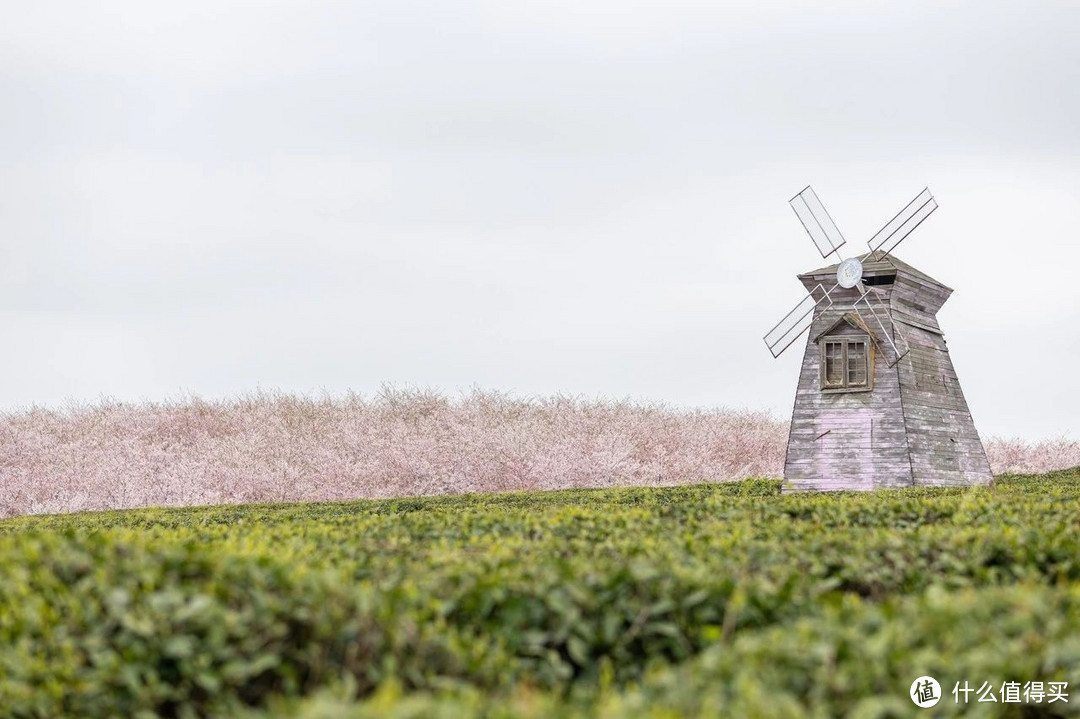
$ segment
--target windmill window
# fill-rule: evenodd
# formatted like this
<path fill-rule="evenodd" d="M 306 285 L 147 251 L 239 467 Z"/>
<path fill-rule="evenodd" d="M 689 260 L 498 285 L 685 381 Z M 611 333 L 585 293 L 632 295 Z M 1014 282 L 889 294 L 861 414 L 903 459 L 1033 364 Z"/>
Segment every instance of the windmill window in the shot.
<path fill-rule="evenodd" d="M 849 342 L 847 345 L 847 371 L 846 384 L 849 386 L 865 386 L 867 370 L 866 361 L 866 347 L 864 342 Z"/>
<path fill-rule="evenodd" d="M 825 342 L 825 387 L 841 387 L 844 385 L 842 368 L 844 344 L 843 342 L 830 342 Z"/>
<path fill-rule="evenodd" d="M 873 360 L 873 351 L 866 337 L 831 337 L 822 341 L 821 351 L 822 355 L 822 389 L 828 391 L 851 391 L 866 390 L 871 389 Z"/>
<path fill-rule="evenodd" d="M 891 285 L 895 283 L 896 274 L 886 274 L 884 275 L 880 275 L 864 277 L 862 281 L 864 285 L 873 286 Z"/>

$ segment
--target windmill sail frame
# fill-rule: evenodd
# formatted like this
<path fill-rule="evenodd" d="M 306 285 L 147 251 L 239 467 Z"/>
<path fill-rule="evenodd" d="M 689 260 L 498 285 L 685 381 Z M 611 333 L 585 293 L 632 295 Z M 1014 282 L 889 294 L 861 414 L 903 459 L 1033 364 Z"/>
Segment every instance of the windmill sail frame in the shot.
<path fill-rule="evenodd" d="M 891 369 L 896 366 L 910 351 L 910 345 L 898 330 L 887 308 L 882 305 L 880 297 L 876 296 L 870 287 L 863 286 L 860 297 L 853 304 L 853 308 L 863 321 L 870 325 L 865 316 L 859 308 L 860 304 L 864 304 L 892 351 L 894 359 L 886 365 Z M 879 316 L 868 299 L 872 294 L 877 300 L 880 308 L 886 313 L 893 328 L 893 333 L 901 338 L 905 346 L 904 352 L 900 350 Z"/>
<path fill-rule="evenodd" d="M 825 290 L 823 284 L 819 284 L 812 290 L 768 332 L 764 335 L 763 339 L 774 359 L 778 357 L 805 332 L 809 330 L 816 315 L 816 310 L 823 302 L 828 301 L 824 309 L 832 308 L 833 302 L 830 293 L 837 288 L 835 284 L 830 290 Z M 791 320 L 791 326 L 776 335 L 774 339 L 769 338 L 779 331 Z M 814 294 L 820 290 L 822 294 L 821 299 L 814 299 Z M 806 301 L 810 300 L 809 306 L 804 308 Z"/>
<path fill-rule="evenodd" d="M 846 240 L 840 231 L 811 186 L 808 186 L 788 201 L 793 210 L 823 258 L 827 258 L 835 253 L 846 244 Z"/>
<path fill-rule="evenodd" d="M 871 238 L 867 243 L 872 254 L 882 250 L 879 259 L 884 259 L 913 231 L 931 214 L 936 210 L 938 205 L 927 187 L 919 194 Z M 887 244 L 888 248 L 883 250 Z"/>

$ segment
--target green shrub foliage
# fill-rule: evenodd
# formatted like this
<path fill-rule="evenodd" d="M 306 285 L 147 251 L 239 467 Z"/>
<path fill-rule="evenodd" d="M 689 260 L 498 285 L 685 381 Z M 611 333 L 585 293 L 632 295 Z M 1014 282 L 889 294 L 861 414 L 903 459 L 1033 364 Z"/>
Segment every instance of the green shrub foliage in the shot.
<path fill-rule="evenodd" d="M 776 481 L 639 489 L 589 490 L 325 504 L 233 506 L 18 518 L 0 523 L 0 715 L 15 717 L 195 717 L 233 714 L 307 716 L 906 716 L 916 709 L 906 697 L 911 680 L 925 673 L 939 678 L 947 695 L 955 682 L 1066 681 L 1078 691 L 1068 704 L 961 706 L 943 700 L 936 711 L 993 716 L 1070 715 L 1080 708 L 1080 471 L 1037 477 L 1004 477 L 991 489 L 929 489 L 868 494 L 781 495 Z"/>

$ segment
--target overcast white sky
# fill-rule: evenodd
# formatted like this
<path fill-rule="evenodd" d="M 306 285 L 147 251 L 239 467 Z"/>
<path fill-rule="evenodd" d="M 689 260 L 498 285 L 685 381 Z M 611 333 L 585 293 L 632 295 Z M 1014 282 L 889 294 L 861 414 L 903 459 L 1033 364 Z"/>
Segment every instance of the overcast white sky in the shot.
<path fill-rule="evenodd" d="M 941 205 L 896 254 L 957 290 L 939 316 L 978 427 L 984 435 L 1080 436 L 1080 6 L 1076 3 L 792 3 L 494 2 L 215 2 L 17 3 L 6 7 L 0 29 L 0 320 L 6 347 L 0 358 L 0 410 L 98 399 L 157 400 L 188 394 L 223 398 L 258 388 L 317 393 L 372 392 L 383 382 L 437 388 L 453 395 L 474 385 L 526 395 L 558 392 L 664 401 L 678 406 L 767 408 L 787 417 L 797 381 L 798 347 L 774 362 L 760 337 L 801 295 L 795 274 L 823 264 L 786 201 L 812 183 L 849 241 L 862 243 L 926 185 Z"/>

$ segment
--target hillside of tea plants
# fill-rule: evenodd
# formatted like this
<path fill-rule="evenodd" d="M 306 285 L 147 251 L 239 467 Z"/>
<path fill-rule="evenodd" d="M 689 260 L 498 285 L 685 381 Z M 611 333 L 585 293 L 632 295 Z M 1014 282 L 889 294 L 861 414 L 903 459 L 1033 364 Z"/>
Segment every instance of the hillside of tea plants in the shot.
<path fill-rule="evenodd" d="M 660 488 L 628 488 L 325 503 L 132 510 L 15 518 L 0 522 L 0 713 L 8 717 L 574 717 L 867 717 L 908 716 L 918 711 L 907 696 L 912 680 L 925 674 L 937 678 L 945 695 L 933 716 L 1068 716 L 1080 713 L 1080 469 L 1039 476 L 1005 476 L 987 489 L 927 489 L 870 494 L 780 495 L 779 482 L 766 480 Z M 957 704 L 950 693 L 956 682 L 1069 682 L 1070 702 Z"/>

